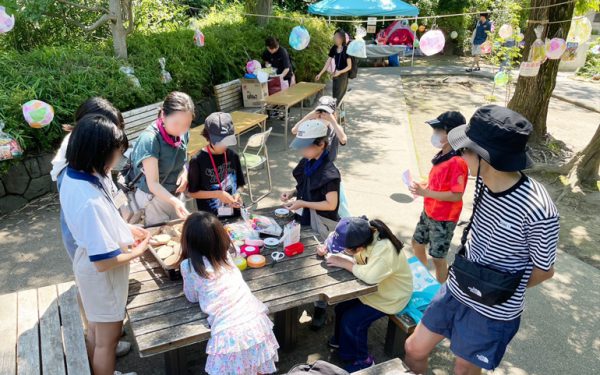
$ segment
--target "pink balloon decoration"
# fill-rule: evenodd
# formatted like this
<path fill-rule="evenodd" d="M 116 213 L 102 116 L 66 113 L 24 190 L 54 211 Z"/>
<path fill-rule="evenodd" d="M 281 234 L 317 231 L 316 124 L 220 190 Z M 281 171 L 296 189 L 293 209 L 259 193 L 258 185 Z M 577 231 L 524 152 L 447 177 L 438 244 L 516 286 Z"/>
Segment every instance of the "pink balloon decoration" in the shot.
<path fill-rule="evenodd" d="M 427 32 L 421 37 L 420 42 L 420 46 L 421 52 L 427 56 L 430 56 L 440 52 L 443 50 L 445 43 L 445 38 L 443 33 L 440 30 L 436 29 Z"/>
<path fill-rule="evenodd" d="M 546 57 L 549 59 L 560 59 L 567 47 L 565 40 L 560 38 L 552 38 L 551 40 L 547 40 L 545 45 L 546 51 Z"/>
<path fill-rule="evenodd" d="M 14 15 L 7 15 L 5 7 L 1 6 L 0 7 L 0 34 L 2 33 L 6 33 L 12 30 L 14 26 L 15 22 L 15 20 Z"/>
<path fill-rule="evenodd" d="M 252 74 L 253 74 L 260 69 L 261 69 L 261 65 L 259 61 L 255 60 L 250 60 L 252 61 L 248 61 L 246 65 L 246 69 L 247 73 Z"/>

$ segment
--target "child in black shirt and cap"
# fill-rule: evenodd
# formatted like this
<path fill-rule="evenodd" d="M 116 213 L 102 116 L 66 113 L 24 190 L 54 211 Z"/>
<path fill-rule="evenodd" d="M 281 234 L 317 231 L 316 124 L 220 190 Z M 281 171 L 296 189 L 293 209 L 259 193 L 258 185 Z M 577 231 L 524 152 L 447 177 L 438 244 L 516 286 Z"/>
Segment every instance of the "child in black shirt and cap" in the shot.
<path fill-rule="evenodd" d="M 236 152 L 227 147 L 237 145 L 232 118 L 228 113 L 216 112 L 208 116 L 205 121 L 205 126 L 202 135 L 209 141 L 209 145 L 202 149 L 189 163 L 188 182 L 189 195 L 196 199 L 198 210 L 210 212 L 219 217 L 225 217 L 239 215 L 239 209 L 243 203 L 240 195 L 245 182 L 240 160 Z"/>

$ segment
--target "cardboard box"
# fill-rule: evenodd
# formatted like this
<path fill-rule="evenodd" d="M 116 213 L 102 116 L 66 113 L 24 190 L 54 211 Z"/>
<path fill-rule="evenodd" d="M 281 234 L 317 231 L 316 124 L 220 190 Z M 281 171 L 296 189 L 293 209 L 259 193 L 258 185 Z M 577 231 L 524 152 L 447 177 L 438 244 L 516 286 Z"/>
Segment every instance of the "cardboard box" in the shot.
<path fill-rule="evenodd" d="M 248 79 L 242 78 L 241 82 L 244 107 L 260 107 L 263 105 L 263 101 L 268 95 L 268 83 L 261 83 L 256 79 Z"/>

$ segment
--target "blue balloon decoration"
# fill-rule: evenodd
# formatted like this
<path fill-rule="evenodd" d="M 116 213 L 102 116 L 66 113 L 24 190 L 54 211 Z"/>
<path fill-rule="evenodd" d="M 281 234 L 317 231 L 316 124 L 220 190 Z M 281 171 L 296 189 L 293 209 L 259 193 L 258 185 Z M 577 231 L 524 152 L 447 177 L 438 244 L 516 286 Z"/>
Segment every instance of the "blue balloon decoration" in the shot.
<path fill-rule="evenodd" d="M 301 50 L 305 49 L 308 45 L 310 41 L 310 35 L 307 29 L 303 26 L 297 26 L 292 29 L 289 38 L 289 42 L 290 46 L 296 50 Z"/>

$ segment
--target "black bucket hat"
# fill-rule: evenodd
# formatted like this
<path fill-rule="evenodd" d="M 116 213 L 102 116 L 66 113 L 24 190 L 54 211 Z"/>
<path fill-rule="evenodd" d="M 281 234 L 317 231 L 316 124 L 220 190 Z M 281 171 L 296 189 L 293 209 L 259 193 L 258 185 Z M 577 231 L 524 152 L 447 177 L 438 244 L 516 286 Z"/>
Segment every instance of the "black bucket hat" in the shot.
<path fill-rule="evenodd" d="M 469 148 L 480 156 L 494 168 L 500 171 L 509 172 L 519 171 L 530 167 L 534 164 L 527 154 L 527 142 L 533 127 L 531 123 L 521 115 L 507 108 L 495 105 L 486 105 L 478 109 L 471 118 L 468 124 L 457 127 L 448 133 L 448 141 L 454 150 Z"/>

